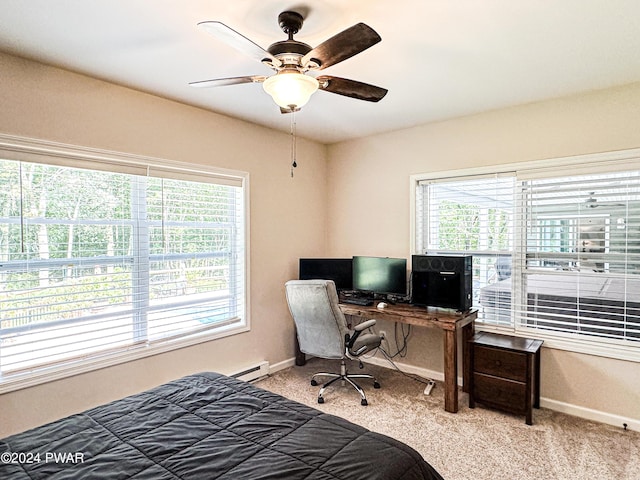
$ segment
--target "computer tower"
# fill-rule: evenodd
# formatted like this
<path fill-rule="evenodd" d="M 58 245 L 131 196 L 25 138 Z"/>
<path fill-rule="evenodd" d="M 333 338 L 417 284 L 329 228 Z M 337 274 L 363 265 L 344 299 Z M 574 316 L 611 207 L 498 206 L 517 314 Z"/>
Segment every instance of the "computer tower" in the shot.
<path fill-rule="evenodd" d="M 439 307 L 455 309 L 459 311 L 468 311 L 472 306 L 472 256 L 454 255 L 412 255 L 411 288 L 411 302 L 416 305 Z"/>

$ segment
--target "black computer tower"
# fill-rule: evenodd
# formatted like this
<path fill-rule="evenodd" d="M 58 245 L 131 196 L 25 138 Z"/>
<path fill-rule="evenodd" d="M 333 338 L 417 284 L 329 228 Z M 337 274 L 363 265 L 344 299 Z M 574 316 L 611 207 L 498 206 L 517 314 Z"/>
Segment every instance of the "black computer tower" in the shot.
<path fill-rule="evenodd" d="M 412 255 L 411 288 L 411 302 L 416 305 L 450 308 L 460 311 L 468 311 L 472 306 L 472 256 L 454 255 Z"/>

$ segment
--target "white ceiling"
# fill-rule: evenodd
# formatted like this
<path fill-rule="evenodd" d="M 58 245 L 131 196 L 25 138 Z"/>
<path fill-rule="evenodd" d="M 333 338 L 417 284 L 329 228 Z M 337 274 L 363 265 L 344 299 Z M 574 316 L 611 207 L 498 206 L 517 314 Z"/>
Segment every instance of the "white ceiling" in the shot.
<path fill-rule="evenodd" d="M 270 69 L 223 43 L 195 25 L 204 20 L 219 20 L 264 47 L 286 38 L 276 22 L 279 12 L 304 7 L 307 20 L 295 38 L 313 46 L 360 21 L 366 23 L 380 34 L 382 42 L 351 58 L 321 72 L 388 88 L 389 94 L 377 104 L 318 91 L 296 117 L 297 134 L 325 144 L 499 108 L 640 81 L 640 1 L 636 0 L 164 0 L 0 0 L 0 50 L 280 130 L 289 131 L 291 115 L 283 115 L 258 83 L 203 89 L 189 87 L 188 82 L 224 77 L 272 74 Z"/>

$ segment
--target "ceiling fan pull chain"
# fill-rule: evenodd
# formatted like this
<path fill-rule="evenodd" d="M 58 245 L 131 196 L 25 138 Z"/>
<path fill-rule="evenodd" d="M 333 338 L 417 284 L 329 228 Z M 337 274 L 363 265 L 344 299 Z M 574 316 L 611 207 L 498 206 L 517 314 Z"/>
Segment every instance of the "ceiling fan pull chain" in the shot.
<path fill-rule="evenodd" d="M 296 132 L 295 109 L 292 109 L 293 111 L 291 115 L 291 177 L 294 178 L 294 170 L 297 166 L 296 158 L 297 156 L 297 149 Z"/>

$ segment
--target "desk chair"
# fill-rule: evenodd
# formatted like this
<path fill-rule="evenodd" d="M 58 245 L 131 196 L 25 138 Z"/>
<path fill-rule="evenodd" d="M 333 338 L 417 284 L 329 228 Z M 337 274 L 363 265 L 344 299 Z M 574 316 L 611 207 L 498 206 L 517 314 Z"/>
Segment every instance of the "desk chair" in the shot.
<path fill-rule="evenodd" d="M 323 403 L 325 389 L 338 380 L 349 383 L 361 395 L 361 405 L 368 405 L 364 390 L 352 380 L 366 378 L 373 380 L 374 388 L 381 388 L 374 376 L 367 374 L 347 374 L 345 359 L 356 359 L 365 353 L 379 347 L 381 342 L 381 337 L 374 334 L 361 332 L 376 324 L 376 320 L 369 320 L 356 325 L 351 332 L 344 316 L 339 307 L 339 301 L 334 282 L 330 280 L 290 280 L 285 286 L 288 305 L 296 326 L 300 349 L 303 353 L 326 359 L 341 359 L 340 373 L 321 372 L 312 376 L 311 385 L 317 385 L 316 377 L 330 377 L 329 381 L 323 385 L 318 394 L 318 403 Z"/>

